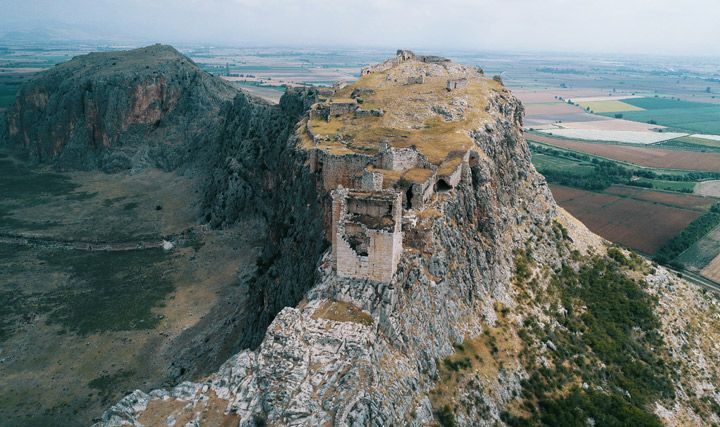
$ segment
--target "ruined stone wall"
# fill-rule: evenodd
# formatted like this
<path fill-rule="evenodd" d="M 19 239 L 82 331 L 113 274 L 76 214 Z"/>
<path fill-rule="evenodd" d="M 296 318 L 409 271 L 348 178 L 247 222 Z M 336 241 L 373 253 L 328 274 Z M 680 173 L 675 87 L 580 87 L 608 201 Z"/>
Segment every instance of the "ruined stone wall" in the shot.
<path fill-rule="evenodd" d="M 457 186 L 460 182 L 462 178 L 462 174 L 463 166 L 467 162 L 461 162 L 457 166 L 452 173 L 440 177 L 447 185 L 453 188 Z"/>
<path fill-rule="evenodd" d="M 385 169 L 399 171 L 403 171 L 417 167 L 419 163 L 420 159 L 419 153 L 414 148 L 394 148 L 387 146 L 385 146 L 380 155 L 380 168 Z"/>
<path fill-rule="evenodd" d="M 412 192 L 411 208 L 420 210 L 424 209 L 434 193 L 434 186 L 436 178 L 436 174 L 432 174 L 425 182 L 412 184 L 410 192 Z"/>
<path fill-rule="evenodd" d="M 353 154 L 333 155 L 323 151 L 318 151 L 317 168 L 322 174 L 323 188 L 328 191 L 336 188 L 340 185 L 346 188 L 353 188 L 357 186 L 365 168 L 373 162 L 373 157 L 360 154 Z"/>
<path fill-rule="evenodd" d="M 447 81 L 447 90 L 449 91 L 461 88 L 467 87 L 468 85 L 468 80 L 464 78 L 460 78 L 462 79 L 451 79 Z"/>
<path fill-rule="evenodd" d="M 372 195 L 377 193 L 368 193 L 368 199 L 357 196 L 345 189 L 333 191 L 333 200 L 332 253 L 338 277 L 366 279 L 382 282 L 390 282 L 395 272 L 402 253 L 402 209 L 400 193 L 396 193 L 390 198 L 386 195 L 387 200 L 372 200 Z M 389 228 L 381 229 L 372 228 L 366 224 L 350 220 L 350 213 L 379 218 L 390 215 L 394 223 Z M 352 247 L 350 239 L 362 240 L 367 241 L 361 253 Z"/>
<path fill-rule="evenodd" d="M 377 191 L 382 190 L 383 183 L 384 179 L 382 173 L 367 171 L 367 170 L 362 173 L 364 174 L 362 175 L 360 189 L 364 191 Z"/>

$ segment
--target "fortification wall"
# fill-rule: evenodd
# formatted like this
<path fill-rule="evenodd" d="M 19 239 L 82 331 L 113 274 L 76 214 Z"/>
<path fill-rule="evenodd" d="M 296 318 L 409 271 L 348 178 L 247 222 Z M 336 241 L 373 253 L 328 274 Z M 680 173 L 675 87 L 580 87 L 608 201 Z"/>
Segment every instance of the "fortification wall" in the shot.
<path fill-rule="evenodd" d="M 420 156 L 416 149 L 410 148 L 394 148 L 386 145 L 381 148 L 380 159 L 378 167 L 385 169 L 399 171 L 403 171 L 417 167 L 420 162 Z"/>
<path fill-rule="evenodd" d="M 348 188 L 353 188 L 358 187 L 365 168 L 369 165 L 373 163 L 374 157 L 360 154 L 352 154 L 332 155 L 322 150 L 318 150 L 316 166 L 317 170 L 322 173 L 323 188 L 329 191 L 341 186 Z"/>

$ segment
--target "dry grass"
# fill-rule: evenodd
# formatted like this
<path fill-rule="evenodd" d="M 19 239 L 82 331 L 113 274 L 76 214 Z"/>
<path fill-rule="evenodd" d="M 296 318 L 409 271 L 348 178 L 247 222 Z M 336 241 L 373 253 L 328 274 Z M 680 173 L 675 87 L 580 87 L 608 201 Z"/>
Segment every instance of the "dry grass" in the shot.
<path fill-rule="evenodd" d="M 421 219 L 430 219 L 439 218 L 443 216 L 443 213 L 439 210 L 435 208 L 431 207 L 423 210 L 418 213 L 418 218 Z"/>
<path fill-rule="evenodd" d="M 402 177 L 406 180 L 415 183 L 424 183 L 433 175 L 433 171 L 428 169 L 418 168 L 414 168 L 405 172 Z"/>
<path fill-rule="evenodd" d="M 369 326 L 373 326 L 373 320 L 371 316 L 353 304 L 341 301 L 327 301 L 313 313 L 312 318 L 315 319 L 324 319 L 341 322 L 351 322 Z"/>
<path fill-rule="evenodd" d="M 316 118 L 308 121 L 308 127 L 314 135 L 319 135 L 323 136 L 336 134 L 344 129 L 344 123 L 338 119 L 332 118 L 328 121 Z"/>
<path fill-rule="evenodd" d="M 374 92 L 363 95 L 362 109 L 382 109 L 386 113 L 381 117 L 369 117 L 357 118 L 350 112 L 327 122 L 312 120 L 309 128 L 315 135 L 340 135 L 328 144 L 327 149 L 340 146 L 353 151 L 365 153 L 376 153 L 381 142 L 386 142 L 397 148 L 405 148 L 413 146 L 434 165 L 441 165 L 455 152 L 466 152 L 473 144 L 468 131 L 478 128 L 489 116 L 485 109 L 491 90 L 501 90 L 501 85 L 485 78 L 470 70 L 466 70 L 469 86 L 448 92 L 446 88 L 447 78 L 462 77 L 456 74 L 450 75 L 446 69 L 440 72 L 435 68 L 432 76 L 426 76 L 423 84 L 406 85 L 407 77 L 425 73 L 430 66 L 416 61 L 407 61 L 385 72 L 372 73 L 361 77 L 357 82 L 338 91 L 332 100 L 338 102 L 347 100 L 355 88 L 372 88 Z M 464 118 L 454 121 L 445 121 L 430 109 L 435 106 L 451 108 L 453 100 L 463 98 L 469 106 L 464 109 Z M 347 141 L 345 145 L 338 140 Z"/>
<path fill-rule="evenodd" d="M 497 380 L 500 369 L 510 364 L 518 363 L 518 356 L 523 344 L 510 328 L 500 327 L 487 329 L 485 333 L 476 337 L 467 339 L 460 345 L 456 346 L 456 352 L 444 360 L 439 367 L 440 378 L 435 389 L 429 393 L 433 408 L 442 408 L 446 406 L 453 406 L 459 386 L 475 378 L 486 384 L 492 383 Z"/>
<path fill-rule="evenodd" d="M 443 176 L 447 176 L 453 174 L 457 169 L 460 165 L 462 161 L 462 155 L 459 156 L 451 157 L 442 164 L 438 170 L 438 175 L 442 177 Z"/>
<path fill-rule="evenodd" d="M 384 169 L 380 169 L 370 166 L 368 169 L 369 171 L 381 173 L 383 176 L 383 188 L 389 188 L 399 181 L 402 175 L 402 171 L 397 171 Z"/>

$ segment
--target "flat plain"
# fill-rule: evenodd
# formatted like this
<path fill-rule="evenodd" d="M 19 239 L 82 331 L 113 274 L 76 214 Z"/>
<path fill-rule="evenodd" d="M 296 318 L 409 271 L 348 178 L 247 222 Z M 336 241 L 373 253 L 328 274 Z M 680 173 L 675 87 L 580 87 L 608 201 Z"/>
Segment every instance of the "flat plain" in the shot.
<path fill-rule="evenodd" d="M 564 138 L 573 139 L 579 139 L 589 141 L 603 141 L 624 143 L 644 145 L 648 145 L 668 140 L 674 139 L 688 135 L 687 133 L 665 132 L 643 131 L 617 130 L 577 128 L 560 128 L 556 129 L 547 129 L 539 130 L 539 132 Z"/>

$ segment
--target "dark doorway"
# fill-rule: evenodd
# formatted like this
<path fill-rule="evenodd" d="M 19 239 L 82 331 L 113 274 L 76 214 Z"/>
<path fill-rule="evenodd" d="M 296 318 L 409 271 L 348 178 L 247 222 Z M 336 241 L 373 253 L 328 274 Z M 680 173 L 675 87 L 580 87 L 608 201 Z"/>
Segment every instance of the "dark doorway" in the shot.
<path fill-rule="evenodd" d="M 437 191 L 435 192 L 446 192 L 451 190 L 453 188 L 443 179 L 441 179 L 437 181 L 435 190 Z"/>

